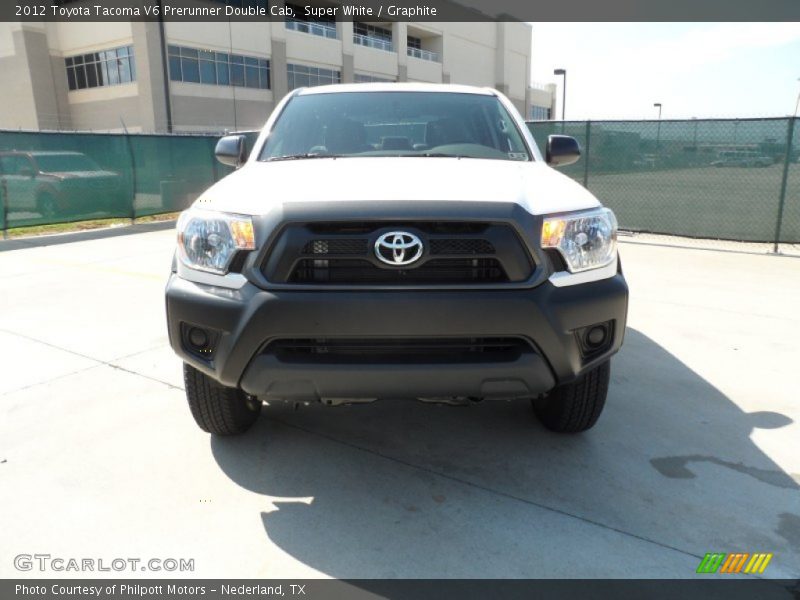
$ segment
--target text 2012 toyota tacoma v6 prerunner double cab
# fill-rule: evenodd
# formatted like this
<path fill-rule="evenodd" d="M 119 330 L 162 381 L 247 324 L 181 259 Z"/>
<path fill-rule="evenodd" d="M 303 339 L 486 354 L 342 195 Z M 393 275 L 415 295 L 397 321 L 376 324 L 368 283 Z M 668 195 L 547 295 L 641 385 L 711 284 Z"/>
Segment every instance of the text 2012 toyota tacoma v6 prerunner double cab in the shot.
<path fill-rule="evenodd" d="M 203 430 L 217 434 L 239 434 L 255 423 L 264 401 L 346 403 L 398 397 L 444 402 L 528 398 L 546 428 L 573 433 L 593 427 L 604 405 L 610 376 L 609 361 L 624 339 L 628 292 L 617 258 L 615 217 L 585 189 L 550 167 L 577 161 L 580 151 L 574 138 L 550 135 L 543 159 L 520 115 L 506 98 L 493 90 L 450 85 L 357 84 L 294 90 L 277 106 L 247 157 L 242 136 L 222 137 L 215 150 L 220 161 L 240 168 L 207 190 L 178 220 L 178 251 L 165 294 L 171 345 L 183 360 L 187 397 L 193 416 Z"/>

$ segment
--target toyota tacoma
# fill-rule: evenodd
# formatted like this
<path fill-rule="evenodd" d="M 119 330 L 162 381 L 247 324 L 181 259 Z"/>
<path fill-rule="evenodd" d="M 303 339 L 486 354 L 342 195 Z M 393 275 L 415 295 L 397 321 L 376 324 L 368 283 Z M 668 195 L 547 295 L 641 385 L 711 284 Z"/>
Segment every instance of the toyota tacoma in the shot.
<path fill-rule="evenodd" d="M 543 157 L 521 116 L 507 98 L 496 91 L 463 86 L 395 83 L 335 85 L 294 90 L 278 104 L 254 144 L 238 134 L 222 137 L 216 147 L 217 159 L 236 170 L 204 192 L 177 222 L 177 250 L 165 295 L 170 344 L 183 361 L 186 394 L 193 417 L 203 430 L 220 435 L 243 433 L 255 422 L 265 402 L 342 404 L 404 398 L 447 403 L 529 399 L 543 426 L 558 432 L 580 432 L 593 427 L 604 406 L 610 378 L 610 359 L 623 344 L 629 292 L 617 256 L 615 215 L 579 184 L 552 168 L 578 161 L 580 146 L 571 136 L 550 135 Z"/>

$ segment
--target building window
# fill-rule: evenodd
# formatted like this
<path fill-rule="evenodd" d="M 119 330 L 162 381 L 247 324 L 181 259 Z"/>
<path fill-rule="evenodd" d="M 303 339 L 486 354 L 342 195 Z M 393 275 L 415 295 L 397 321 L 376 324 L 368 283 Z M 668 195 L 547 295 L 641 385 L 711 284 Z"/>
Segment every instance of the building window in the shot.
<path fill-rule="evenodd" d="M 391 42 L 392 40 L 392 34 L 391 30 L 359 22 L 354 22 L 354 33 L 365 36 L 380 39 Z"/>
<path fill-rule="evenodd" d="M 354 32 L 353 39 L 354 43 L 360 45 L 390 52 L 393 51 L 392 32 L 386 29 L 359 22 L 354 22 Z"/>
<path fill-rule="evenodd" d="M 354 83 L 363 83 L 384 82 L 389 83 L 396 82 L 396 79 L 382 77 L 366 74 L 354 73 Z"/>
<path fill-rule="evenodd" d="M 290 90 L 301 87 L 310 87 L 322 85 L 341 83 L 341 72 L 336 70 L 292 64 L 287 64 L 288 82 L 288 86 Z"/>
<path fill-rule="evenodd" d="M 422 49 L 422 42 L 421 38 L 413 36 L 407 36 L 407 55 L 420 59 L 432 62 L 440 62 L 440 58 L 438 53 L 428 50 Z"/>
<path fill-rule="evenodd" d="M 170 79 L 174 81 L 212 85 L 233 86 L 266 89 L 270 89 L 270 63 L 268 59 L 169 45 L 168 50 L 168 56 Z"/>
<path fill-rule="evenodd" d="M 544 107 L 533 105 L 531 107 L 530 116 L 531 120 L 551 120 L 551 109 L 548 107 Z"/>
<path fill-rule="evenodd" d="M 135 60 L 132 46 L 125 46 L 104 51 L 75 56 L 65 57 L 65 63 L 69 90 L 75 90 L 108 86 L 129 83 L 136 80 Z"/>
<path fill-rule="evenodd" d="M 286 3 L 286 7 L 292 9 L 296 17 L 286 17 L 284 26 L 288 29 L 331 39 L 337 39 L 336 23 L 332 17 L 328 17 L 310 18 L 305 16 L 305 7 L 289 3 Z"/>

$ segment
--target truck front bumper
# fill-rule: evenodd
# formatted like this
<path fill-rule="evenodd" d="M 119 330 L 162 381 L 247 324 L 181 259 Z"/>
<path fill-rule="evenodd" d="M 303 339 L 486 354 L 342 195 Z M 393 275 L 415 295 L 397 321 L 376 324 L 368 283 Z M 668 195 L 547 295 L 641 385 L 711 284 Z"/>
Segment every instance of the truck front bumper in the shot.
<path fill-rule="evenodd" d="M 237 291 L 191 282 L 172 274 L 166 288 L 166 298 L 170 343 L 177 354 L 185 361 L 226 386 L 238 387 L 259 398 L 304 401 L 331 398 L 365 398 L 467 396 L 505 398 L 538 395 L 581 375 L 617 352 L 623 341 L 627 311 L 628 289 L 621 273 L 608 279 L 560 288 L 547 282 L 530 289 L 496 290 L 293 291 L 281 290 L 268 291 L 247 283 Z M 468 343 L 499 339 L 516 339 L 523 351 L 509 354 L 470 355 L 470 360 L 450 360 L 447 353 L 427 362 L 423 355 L 406 360 L 386 358 L 364 351 L 354 356 L 326 354 L 329 345 L 358 339 L 358 346 L 369 348 L 370 339 L 383 348 L 387 340 L 402 345 L 404 340 Z M 300 346 L 320 345 L 300 359 L 288 357 L 278 349 L 301 340 Z M 588 343 L 589 332 L 598 326 L 606 333 L 600 344 Z"/>

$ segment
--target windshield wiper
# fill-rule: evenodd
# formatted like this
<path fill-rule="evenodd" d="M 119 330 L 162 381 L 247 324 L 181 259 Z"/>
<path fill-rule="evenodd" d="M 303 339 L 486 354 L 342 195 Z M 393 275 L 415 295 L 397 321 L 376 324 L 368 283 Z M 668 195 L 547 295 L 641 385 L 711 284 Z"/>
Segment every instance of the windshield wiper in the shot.
<path fill-rule="evenodd" d="M 338 158 L 344 156 L 339 154 L 306 153 L 297 154 L 285 155 L 273 157 L 266 159 L 269 162 L 275 161 L 292 160 L 306 159 L 327 158 Z"/>
<path fill-rule="evenodd" d="M 462 158 L 470 158 L 463 155 L 444 153 L 432 152 L 427 152 L 422 154 L 412 155 L 407 155 L 410 156 L 435 157 L 448 157 L 461 159 Z"/>

